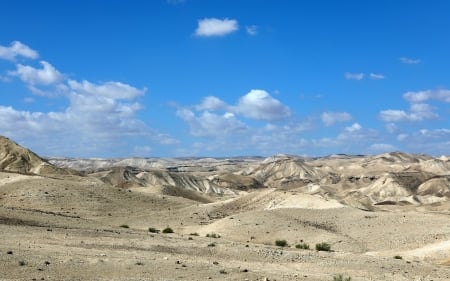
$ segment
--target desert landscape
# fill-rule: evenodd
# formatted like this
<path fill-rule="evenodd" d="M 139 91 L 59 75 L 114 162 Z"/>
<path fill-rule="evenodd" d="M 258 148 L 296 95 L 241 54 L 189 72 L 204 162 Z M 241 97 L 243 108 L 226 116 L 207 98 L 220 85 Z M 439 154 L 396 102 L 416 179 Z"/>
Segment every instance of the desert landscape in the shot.
<path fill-rule="evenodd" d="M 444 156 L 438 158 L 425 155 L 414 155 L 398 152 L 367 156 L 359 155 L 333 155 L 317 158 L 277 155 L 271 157 L 207 158 L 179 158 L 173 159 L 151 158 L 103 159 L 43 158 L 7 138 L 0 137 L 0 280 L 362 280 L 450 280 L 450 159 Z"/>

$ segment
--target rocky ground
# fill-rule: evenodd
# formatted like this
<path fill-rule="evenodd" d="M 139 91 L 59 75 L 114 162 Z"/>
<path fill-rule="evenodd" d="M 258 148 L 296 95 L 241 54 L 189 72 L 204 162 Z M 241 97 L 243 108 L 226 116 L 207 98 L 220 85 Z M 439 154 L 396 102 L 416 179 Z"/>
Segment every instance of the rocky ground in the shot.
<path fill-rule="evenodd" d="M 289 156 L 278 156 L 266 159 L 257 158 L 225 159 L 155 159 L 99 160 L 54 159 L 49 162 L 34 154 L 27 157 L 27 150 L 17 150 L 14 143 L 0 139 L 0 219 L 0 280 L 322 280 L 331 280 L 341 274 L 354 280 L 450 280 L 450 218 L 448 158 L 396 153 L 370 157 L 337 155 L 325 158 L 307 159 Z M 322 243 L 330 245 L 329 251 L 317 251 L 315 246 Z M 285 246 L 276 246 L 276 240 L 287 241 Z M 171 229 L 174 233 L 163 233 L 163 229 Z"/>

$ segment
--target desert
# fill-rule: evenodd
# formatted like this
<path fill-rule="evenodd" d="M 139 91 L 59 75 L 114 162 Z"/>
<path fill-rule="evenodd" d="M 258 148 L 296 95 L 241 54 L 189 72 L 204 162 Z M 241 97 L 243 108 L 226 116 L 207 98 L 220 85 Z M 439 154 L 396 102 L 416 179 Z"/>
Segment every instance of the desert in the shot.
<path fill-rule="evenodd" d="M 447 156 L 435 157 L 397 152 L 369 156 L 355 155 L 333 155 L 317 158 L 308 158 L 289 155 L 277 155 L 270 157 L 202 158 L 145 158 L 105 159 L 43 158 L 7 138 L 1 137 L 0 142 L 0 264 L 1 280 L 340 280 L 450 280 L 450 162 Z"/>

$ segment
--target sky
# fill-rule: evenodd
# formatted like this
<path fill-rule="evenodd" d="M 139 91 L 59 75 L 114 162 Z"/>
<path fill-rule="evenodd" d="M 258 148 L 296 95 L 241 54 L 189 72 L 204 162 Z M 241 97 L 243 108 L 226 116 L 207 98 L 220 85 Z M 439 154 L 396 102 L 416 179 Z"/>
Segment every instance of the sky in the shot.
<path fill-rule="evenodd" d="M 40 1 L 4 0 L 0 9 L 0 133 L 44 156 L 61 157 L 194 157 L 268 156 L 278 154 L 292 154 L 304 156 L 322 156 L 332 154 L 376 154 L 394 151 L 440 155 L 450 155 L 450 1 L 350 0 L 341 1 L 311 0 L 300 1 L 276 0 L 174 0 L 132 1 L 118 0 Z"/>

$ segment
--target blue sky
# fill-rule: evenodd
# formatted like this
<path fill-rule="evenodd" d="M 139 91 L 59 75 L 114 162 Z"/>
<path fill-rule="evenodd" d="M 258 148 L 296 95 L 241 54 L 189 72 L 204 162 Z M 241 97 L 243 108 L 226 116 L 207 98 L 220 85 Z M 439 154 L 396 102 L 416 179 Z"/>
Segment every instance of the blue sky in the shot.
<path fill-rule="evenodd" d="M 372 154 L 394 151 L 440 155 L 450 152 L 450 35 L 450 1 L 324 1 L 234 0 L 74 1 L 33 1 L 7 0 L 2 2 L 0 15 L 0 133 L 46 156 L 101 157 L 143 157 L 271 155 L 281 153 L 315 156 L 337 153 Z"/>

